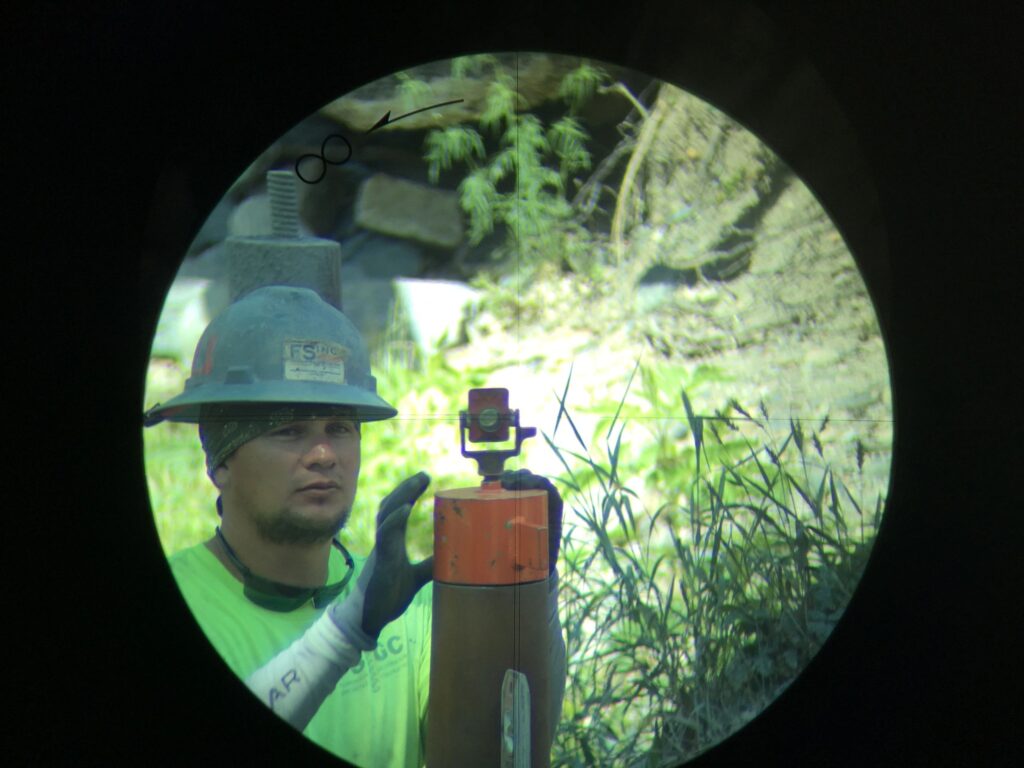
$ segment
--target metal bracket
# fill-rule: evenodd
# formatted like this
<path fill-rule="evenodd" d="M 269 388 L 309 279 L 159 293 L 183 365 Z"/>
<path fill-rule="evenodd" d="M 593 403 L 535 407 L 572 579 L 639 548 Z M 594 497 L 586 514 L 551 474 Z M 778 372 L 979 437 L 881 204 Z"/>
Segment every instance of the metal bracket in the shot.
<path fill-rule="evenodd" d="M 530 768 L 530 694 L 528 680 L 523 673 L 510 668 L 505 671 L 501 691 L 501 755 L 500 768 Z"/>
<path fill-rule="evenodd" d="M 503 471 L 505 460 L 519 454 L 522 442 L 528 438 L 536 435 L 536 427 L 519 427 L 519 411 L 512 411 L 513 417 L 511 424 L 515 431 L 515 448 L 504 450 L 494 450 L 472 451 L 466 449 L 466 433 L 469 428 L 469 415 L 465 412 L 460 412 L 460 425 L 461 451 L 463 456 L 474 459 L 478 462 L 478 474 L 482 475 L 487 480 L 494 480 L 499 478 Z"/>
<path fill-rule="evenodd" d="M 508 393 L 507 389 L 474 389 L 469 392 L 469 411 L 460 411 L 460 435 L 462 455 L 477 461 L 479 474 L 489 481 L 498 479 L 503 471 L 505 460 L 519 454 L 523 440 L 536 435 L 536 428 L 519 426 L 519 411 L 507 409 Z M 469 430 L 471 442 L 493 442 L 507 440 L 509 426 L 515 429 L 515 447 L 510 449 L 470 451 L 466 447 L 466 435 Z"/>

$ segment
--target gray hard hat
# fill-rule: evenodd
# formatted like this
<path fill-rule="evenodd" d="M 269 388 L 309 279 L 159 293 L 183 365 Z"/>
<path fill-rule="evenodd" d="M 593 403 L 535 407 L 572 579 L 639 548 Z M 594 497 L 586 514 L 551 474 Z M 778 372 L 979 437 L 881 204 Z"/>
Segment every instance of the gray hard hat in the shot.
<path fill-rule="evenodd" d="M 310 289 L 287 286 L 268 286 L 254 290 L 226 308 L 204 331 L 196 348 L 190 376 L 182 393 L 144 413 L 144 426 L 151 426 L 165 420 L 198 424 L 202 406 L 216 404 L 249 405 L 282 403 L 301 405 L 338 405 L 350 407 L 357 421 L 374 421 L 395 417 L 397 410 L 377 395 L 375 378 L 371 375 L 367 349 L 356 327 L 344 314 Z"/>

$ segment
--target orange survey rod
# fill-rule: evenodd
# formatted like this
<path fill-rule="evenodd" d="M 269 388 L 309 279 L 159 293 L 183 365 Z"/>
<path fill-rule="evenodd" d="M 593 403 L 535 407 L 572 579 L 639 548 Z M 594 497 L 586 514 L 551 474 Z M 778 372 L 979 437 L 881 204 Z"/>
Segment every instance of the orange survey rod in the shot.
<path fill-rule="evenodd" d="M 460 434 L 462 454 L 478 461 L 481 486 L 440 491 L 435 496 L 433 613 L 427 753 L 427 768 L 462 768 L 466 766 L 494 766 L 498 768 L 548 768 L 550 762 L 549 671 L 546 610 L 548 569 L 547 494 L 542 490 L 504 491 L 499 480 L 506 459 L 518 455 L 523 440 L 536 434 L 535 428 L 520 428 L 518 411 L 509 410 L 507 389 L 475 389 L 469 391 L 469 409 L 460 413 Z M 515 431 L 515 449 L 470 451 L 466 447 L 467 431 L 471 443 L 491 443 L 508 441 L 510 429 Z"/>

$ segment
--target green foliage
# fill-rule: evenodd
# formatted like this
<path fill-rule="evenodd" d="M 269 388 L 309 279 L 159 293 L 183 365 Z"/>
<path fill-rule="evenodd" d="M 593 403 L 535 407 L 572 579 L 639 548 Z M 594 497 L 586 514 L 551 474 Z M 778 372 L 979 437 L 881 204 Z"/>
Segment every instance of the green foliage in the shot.
<path fill-rule="evenodd" d="M 492 132 L 500 132 L 504 122 L 506 129 L 514 126 L 516 122 L 516 113 L 522 106 L 521 96 L 516 92 L 514 79 L 506 72 L 500 69 L 495 69 L 493 78 L 487 92 L 484 111 L 480 119 L 480 123 L 483 128 Z"/>
<path fill-rule="evenodd" d="M 489 71 L 490 81 L 478 127 L 456 126 L 430 132 L 424 141 L 429 180 L 438 184 L 441 173 L 461 164 L 467 172 L 458 186 L 460 203 L 468 218 L 468 241 L 475 246 L 500 226 L 508 238 L 494 254 L 496 260 L 515 255 L 515 264 L 528 275 L 544 261 L 553 259 L 574 269 L 585 270 L 590 262 L 585 255 L 595 252 L 591 234 L 573 219 L 574 212 L 566 196 L 577 173 L 591 168 L 591 156 L 586 146 L 589 135 L 573 115 L 608 77 L 602 70 L 585 63 L 564 78 L 559 92 L 571 112 L 547 127 L 533 114 L 522 114 L 523 104 L 512 76 L 492 57 L 464 57 L 453 61 L 453 76 Z M 484 133 L 496 141 L 498 149 L 486 155 Z"/>
<path fill-rule="evenodd" d="M 463 208 L 469 215 L 469 236 L 472 242 L 480 242 L 493 228 L 493 223 L 495 215 L 494 206 L 497 199 L 497 191 L 487 172 L 477 169 L 468 175 L 460 185 L 460 202 Z"/>
<path fill-rule="evenodd" d="M 168 555 L 185 547 L 203 541 L 211 536 L 218 520 L 215 507 L 216 491 L 205 472 L 205 457 L 201 448 L 196 425 L 165 423 L 143 430 L 145 469 L 154 522 L 164 550 Z"/>
<path fill-rule="evenodd" d="M 476 54 L 453 58 L 451 64 L 452 76 L 456 78 L 468 77 L 479 74 L 486 69 L 493 70 L 499 66 L 499 61 L 493 54 Z"/>
<path fill-rule="evenodd" d="M 807 440 L 802 427 L 790 421 L 788 434 L 777 438 L 766 410 L 755 420 L 736 402 L 711 417 L 697 412 L 683 388 L 675 388 L 684 411 L 685 432 L 674 431 L 654 448 L 666 464 L 661 474 L 645 475 L 650 448 L 631 454 L 625 435 L 629 417 L 643 419 L 645 397 L 663 408 L 661 382 L 675 372 L 640 371 L 640 397 L 630 396 L 633 376 L 609 423 L 600 426 L 589 447 L 576 428 L 562 396 L 560 417 L 568 421 L 580 450 L 568 450 L 548 441 L 563 463 L 567 505 L 562 562 L 562 621 L 567 641 L 569 682 L 553 757 L 557 766 L 611 765 L 656 766 L 677 764 L 710 748 L 762 711 L 808 663 L 838 621 L 864 568 L 883 507 L 880 497 L 872 514 L 865 513 L 844 482 L 823 462 L 819 436 L 828 420 Z M 662 503 L 645 511 L 631 480 L 645 477 Z M 672 453 L 679 469 L 670 471 Z"/>
<path fill-rule="evenodd" d="M 405 72 L 399 72 L 396 76 L 399 82 L 397 93 L 402 108 L 406 110 L 414 109 L 430 100 L 433 94 L 429 85 L 423 81 L 415 79 Z"/>
<path fill-rule="evenodd" d="M 679 417 L 680 404 L 674 393 L 682 388 L 692 391 L 704 389 L 711 385 L 730 381 L 718 367 L 704 364 L 692 370 L 683 365 L 667 363 L 656 366 L 637 367 L 629 381 L 625 395 L 620 401 L 596 401 L 580 406 L 579 412 L 600 415 L 596 429 L 606 433 L 621 421 L 631 421 L 642 429 L 642 439 L 632 441 L 630 471 L 630 477 L 659 498 L 661 504 L 670 507 L 678 506 L 684 498 L 690 479 L 697 470 L 698 455 L 692 446 L 683 441 L 689 429 L 687 422 Z M 725 460 L 743 452 L 745 443 L 727 434 L 725 438 L 704 446 L 705 454 L 713 461 Z M 587 476 L 590 471 L 585 464 L 579 471 Z"/>
<path fill-rule="evenodd" d="M 547 139 L 548 143 L 560 160 L 560 178 L 559 189 L 564 190 L 571 175 L 578 171 L 586 170 L 591 167 L 591 157 L 585 146 L 588 135 L 581 125 L 576 119 L 566 116 L 554 123 L 547 133 Z"/>
<path fill-rule="evenodd" d="M 437 183 L 441 170 L 449 170 L 455 162 L 465 163 L 473 168 L 477 167 L 477 161 L 485 158 L 483 139 L 477 131 L 459 126 L 452 126 L 439 131 L 430 132 L 425 141 L 427 148 L 425 159 L 428 163 L 428 174 L 432 183 Z"/>
<path fill-rule="evenodd" d="M 170 554 L 189 545 L 203 541 L 211 536 L 218 519 L 215 508 L 216 492 L 205 472 L 205 456 L 201 448 L 196 425 L 165 422 L 143 430 L 144 463 L 154 522 L 165 552 Z M 146 408 L 169 399 L 182 391 L 188 371 L 180 362 L 156 361 L 150 365 L 147 377 L 145 404 Z"/>
<path fill-rule="evenodd" d="M 609 81 L 607 73 L 602 69 L 585 62 L 564 78 L 559 88 L 559 97 L 563 99 L 568 103 L 573 114 L 577 113 L 588 100 L 594 95 L 598 88 Z"/>

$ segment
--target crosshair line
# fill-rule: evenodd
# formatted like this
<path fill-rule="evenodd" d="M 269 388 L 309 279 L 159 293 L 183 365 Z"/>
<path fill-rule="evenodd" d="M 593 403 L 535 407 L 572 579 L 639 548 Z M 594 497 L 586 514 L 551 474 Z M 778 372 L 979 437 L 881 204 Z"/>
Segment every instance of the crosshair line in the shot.
<path fill-rule="evenodd" d="M 738 416 L 720 416 L 700 414 L 694 414 L 694 417 L 706 421 L 722 421 L 755 423 L 768 422 L 772 423 L 807 422 L 819 422 L 824 417 L 772 417 L 765 419 L 750 418 Z M 390 421 L 458 421 L 458 414 L 442 413 L 437 413 L 419 416 L 395 416 Z M 621 420 L 649 422 L 654 421 L 677 421 L 684 422 L 688 420 L 685 413 L 654 416 L 622 416 Z M 895 423 L 895 419 L 839 418 L 833 418 L 829 417 L 828 424 L 841 423 Z M 615 415 L 612 411 L 605 413 L 588 413 L 582 415 L 590 417 L 607 418 Z"/>

